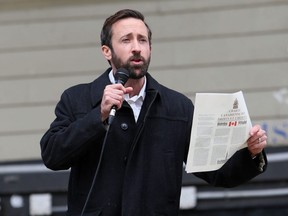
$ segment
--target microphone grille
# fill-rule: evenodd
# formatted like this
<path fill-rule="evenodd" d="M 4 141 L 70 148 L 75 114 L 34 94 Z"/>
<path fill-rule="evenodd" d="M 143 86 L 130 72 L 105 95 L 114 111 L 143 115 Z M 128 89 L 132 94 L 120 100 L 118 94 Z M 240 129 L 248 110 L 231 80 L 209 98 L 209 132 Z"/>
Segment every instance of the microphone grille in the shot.
<path fill-rule="evenodd" d="M 117 69 L 117 70 L 115 74 L 115 79 L 116 83 L 119 83 L 123 85 L 126 83 L 129 78 L 130 74 L 128 70 L 124 68 L 121 68 Z"/>

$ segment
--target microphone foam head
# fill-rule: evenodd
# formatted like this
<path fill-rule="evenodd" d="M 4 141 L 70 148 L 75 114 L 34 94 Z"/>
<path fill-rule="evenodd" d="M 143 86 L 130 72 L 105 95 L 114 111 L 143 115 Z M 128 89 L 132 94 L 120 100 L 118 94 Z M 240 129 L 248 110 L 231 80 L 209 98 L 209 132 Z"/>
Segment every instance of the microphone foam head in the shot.
<path fill-rule="evenodd" d="M 124 68 L 121 68 L 117 69 L 117 70 L 115 74 L 115 79 L 116 83 L 119 83 L 123 85 L 126 83 L 129 78 L 130 74 L 128 70 Z"/>

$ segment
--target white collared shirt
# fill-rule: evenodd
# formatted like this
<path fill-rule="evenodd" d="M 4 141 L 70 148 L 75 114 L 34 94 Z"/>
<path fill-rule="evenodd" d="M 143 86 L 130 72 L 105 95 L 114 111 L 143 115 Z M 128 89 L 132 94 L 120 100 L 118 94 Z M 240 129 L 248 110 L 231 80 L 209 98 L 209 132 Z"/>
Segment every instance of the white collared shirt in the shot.
<path fill-rule="evenodd" d="M 139 93 L 139 94 L 134 96 L 130 98 L 129 95 L 130 94 L 126 94 L 125 93 L 124 98 L 126 101 L 130 106 L 132 108 L 135 120 L 135 122 L 137 122 L 141 109 L 143 103 L 145 98 L 146 92 L 145 93 L 146 85 L 146 77 L 144 77 L 144 84 Z M 109 78 L 111 82 L 111 83 L 115 83 L 115 80 L 112 69 L 109 74 Z"/>

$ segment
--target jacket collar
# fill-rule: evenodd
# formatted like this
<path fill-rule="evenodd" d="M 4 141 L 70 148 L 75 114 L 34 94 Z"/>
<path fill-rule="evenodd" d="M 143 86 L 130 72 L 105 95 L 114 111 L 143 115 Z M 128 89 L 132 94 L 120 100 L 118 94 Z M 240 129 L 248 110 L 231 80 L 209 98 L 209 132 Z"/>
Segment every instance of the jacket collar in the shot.
<path fill-rule="evenodd" d="M 105 86 L 111 84 L 110 80 L 108 75 L 111 70 L 111 68 L 108 68 L 106 71 L 95 80 L 91 83 L 91 99 L 92 107 L 95 107 L 101 103 L 103 92 L 105 88 Z"/>

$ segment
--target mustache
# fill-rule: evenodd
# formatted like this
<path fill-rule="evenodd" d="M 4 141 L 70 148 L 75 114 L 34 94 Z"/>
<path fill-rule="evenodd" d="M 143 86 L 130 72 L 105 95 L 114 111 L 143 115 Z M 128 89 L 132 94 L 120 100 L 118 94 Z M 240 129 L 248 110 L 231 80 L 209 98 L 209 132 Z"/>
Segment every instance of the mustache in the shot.
<path fill-rule="evenodd" d="M 142 54 L 135 54 L 129 58 L 129 62 L 130 61 L 140 60 L 144 62 L 146 61 L 144 57 L 142 56 L 140 55 Z"/>

